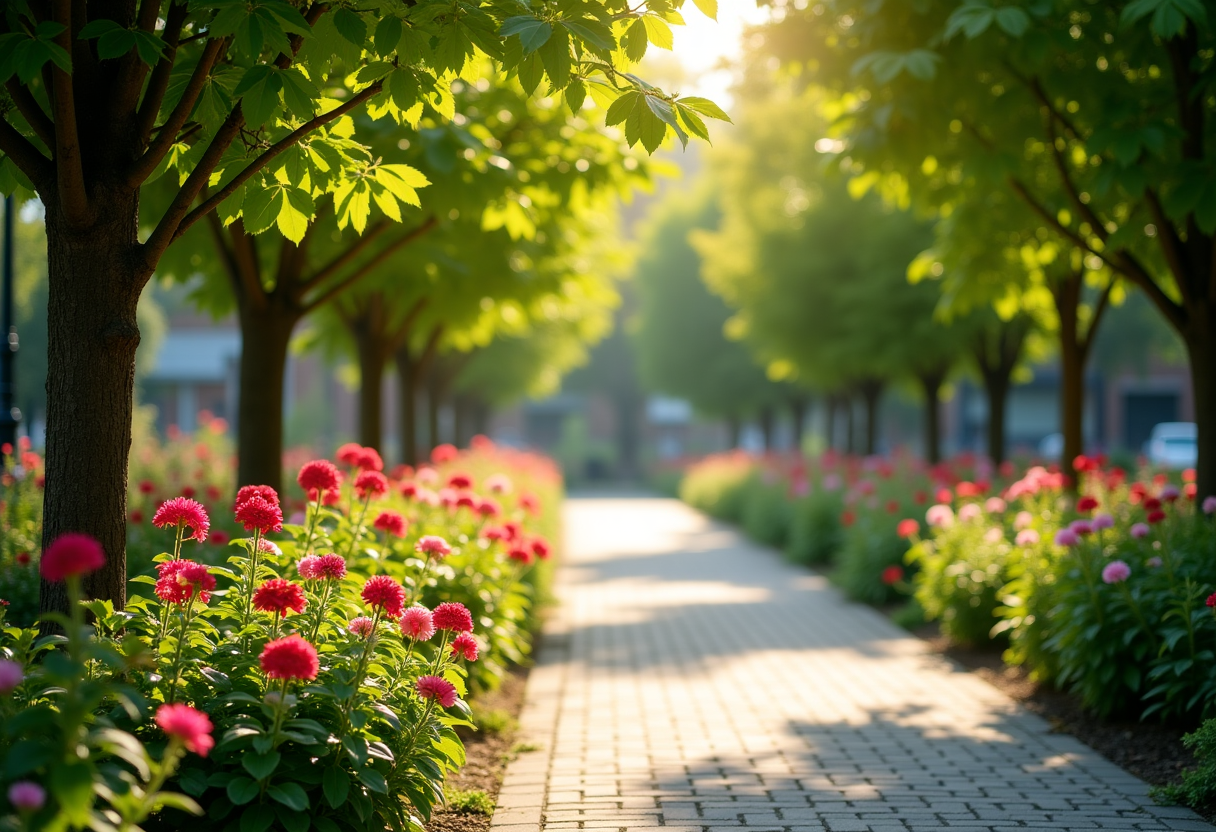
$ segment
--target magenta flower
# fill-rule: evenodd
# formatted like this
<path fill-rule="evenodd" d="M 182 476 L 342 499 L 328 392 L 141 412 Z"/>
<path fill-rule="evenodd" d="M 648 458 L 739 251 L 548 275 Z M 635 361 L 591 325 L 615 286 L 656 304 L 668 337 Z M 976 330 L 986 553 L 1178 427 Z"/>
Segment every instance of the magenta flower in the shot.
<path fill-rule="evenodd" d="M 1116 560 L 1107 564 L 1103 569 L 1101 574 L 1104 582 L 1108 584 L 1113 584 L 1120 583 L 1128 579 L 1132 571 L 1126 562 L 1120 560 Z"/>
<path fill-rule="evenodd" d="M 1216 495 L 1210 495 L 1203 500 L 1202 505 L 1202 510 L 1204 513 L 1209 515 L 1216 514 Z"/>
<path fill-rule="evenodd" d="M 445 708 L 451 707 L 457 701 L 457 691 L 452 683 L 440 677 L 434 676 L 424 676 L 416 681 L 416 690 L 423 699 L 435 699 Z"/>
<path fill-rule="evenodd" d="M 42 808 L 46 799 L 46 792 L 41 786 L 31 781 L 19 781 L 11 784 L 7 795 L 10 802 L 19 812 L 33 812 Z"/>
<path fill-rule="evenodd" d="M 1114 519 L 1109 513 L 1099 513 L 1094 516 L 1091 522 L 1092 528 L 1096 531 L 1106 529 L 1113 528 L 1114 524 Z"/>
<path fill-rule="evenodd" d="M 404 611 L 400 621 L 400 625 L 403 635 L 413 640 L 422 641 L 428 641 L 436 632 L 431 611 L 421 605 L 415 605 Z"/>
<path fill-rule="evenodd" d="M 1078 535 L 1072 528 L 1062 528 L 1054 535 L 1054 541 L 1055 545 L 1065 547 L 1072 547 L 1077 545 L 1081 541 Z"/>
<path fill-rule="evenodd" d="M 0 693 L 9 693 L 20 685 L 24 679 L 24 674 L 22 665 L 16 662 L 8 660 L 0 660 Z"/>
<path fill-rule="evenodd" d="M 1139 522 L 1132 525 L 1128 533 L 1135 539 L 1141 539 L 1148 536 L 1152 530 L 1150 528 L 1146 523 Z"/>
<path fill-rule="evenodd" d="M 367 638 L 373 632 L 374 626 L 373 619 L 366 616 L 360 616 L 349 621 L 347 628 L 349 632 L 361 638 Z"/>

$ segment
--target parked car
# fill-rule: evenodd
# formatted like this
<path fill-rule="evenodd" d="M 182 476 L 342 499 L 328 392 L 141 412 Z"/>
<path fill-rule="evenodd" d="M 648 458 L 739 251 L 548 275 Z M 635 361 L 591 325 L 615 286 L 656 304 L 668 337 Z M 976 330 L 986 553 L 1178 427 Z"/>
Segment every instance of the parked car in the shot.
<path fill-rule="evenodd" d="M 1195 466 L 1197 462 L 1197 427 L 1194 423 L 1180 422 L 1164 422 L 1153 426 L 1149 440 L 1145 443 L 1144 451 L 1150 463 L 1172 469 L 1181 469 Z"/>

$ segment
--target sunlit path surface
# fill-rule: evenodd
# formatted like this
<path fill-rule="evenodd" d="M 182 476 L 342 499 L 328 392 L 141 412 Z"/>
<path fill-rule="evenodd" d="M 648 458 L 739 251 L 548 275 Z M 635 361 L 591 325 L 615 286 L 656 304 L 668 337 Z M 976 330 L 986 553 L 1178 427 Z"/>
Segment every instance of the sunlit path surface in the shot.
<path fill-rule="evenodd" d="M 566 560 L 557 585 L 561 605 L 549 622 L 522 720 L 525 737 L 539 747 L 511 764 L 493 826 L 502 830 L 642 829 L 869 830 L 1214 830 L 1187 810 L 1153 806 L 1144 784 L 1068 736 L 1050 734 L 1048 726 L 983 681 L 956 669 L 868 608 L 847 603 L 826 583 L 670 499 L 571 499 L 566 510 Z"/>

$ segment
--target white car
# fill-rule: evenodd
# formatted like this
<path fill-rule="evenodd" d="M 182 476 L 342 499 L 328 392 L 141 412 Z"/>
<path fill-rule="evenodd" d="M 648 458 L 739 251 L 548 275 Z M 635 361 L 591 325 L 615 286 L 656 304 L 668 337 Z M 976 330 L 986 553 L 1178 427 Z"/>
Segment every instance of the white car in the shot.
<path fill-rule="evenodd" d="M 1180 422 L 1165 422 L 1154 425 L 1149 440 L 1145 443 L 1144 451 L 1150 463 L 1171 469 L 1181 469 L 1193 467 L 1197 464 L 1197 428 L 1194 423 Z"/>

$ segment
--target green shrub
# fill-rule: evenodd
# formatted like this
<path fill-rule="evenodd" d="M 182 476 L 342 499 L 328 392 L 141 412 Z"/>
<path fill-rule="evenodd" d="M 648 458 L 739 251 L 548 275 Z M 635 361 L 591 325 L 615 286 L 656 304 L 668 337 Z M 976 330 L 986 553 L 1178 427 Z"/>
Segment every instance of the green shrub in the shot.
<path fill-rule="evenodd" d="M 842 494 L 837 490 L 826 490 L 821 488 L 793 503 L 789 538 L 786 551 L 793 561 L 808 565 L 831 564 L 843 543 L 843 530 L 840 519 L 843 508 Z"/>
<path fill-rule="evenodd" d="M 474 711 L 473 721 L 479 733 L 495 735 L 515 730 L 517 723 L 507 710 L 499 709 L 483 710 L 477 707 Z"/>
<path fill-rule="evenodd" d="M 681 500 L 715 518 L 737 524 L 742 520 L 744 502 L 755 475 L 755 460 L 743 453 L 732 453 L 710 457 L 689 469 L 680 485 L 679 494 Z"/>
<path fill-rule="evenodd" d="M 876 605 L 891 603 L 904 596 L 903 563 L 908 544 L 896 534 L 895 527 L 882 516 L 874 514 L 862 518 L 844 530 L 844 543 L 837 560 L 837 568 L 832 574 L 832 580 L 853 600 Z M 899 570 L 899 578 L 892 580 L 895 569 Z"/>
<path fill-rule="evenodd" d="M 1181 783 L 1154 790 L 1153 797 L 1161 802 L 1185 805 L 1206 816 L 1216 813 L 1216 719 L 1208 719 L 1194 732 L 1183 736 L 1183 744 L 1195 754 L 1196 768 L 1183 772 Z"/>
<path fill-rule="evenodd" d="M 447 809 L 453 812 L 469 814 L 479 814 L 489 816 L 493 814 L 495 807 L 495 801 L 483 790 L 468 790 L 448 789 L 445 794 Z"/>
<path fill-rule="evenodd" d="M 752 478 L 742 496 L 741 524 L 745 532 L 752 538 L 767 545 L 779 548 L 784 547 L 789 536 L 793 510 L 787 494 L 787 489 L 781 482 L 765 483 L 764 473 Z"/>

